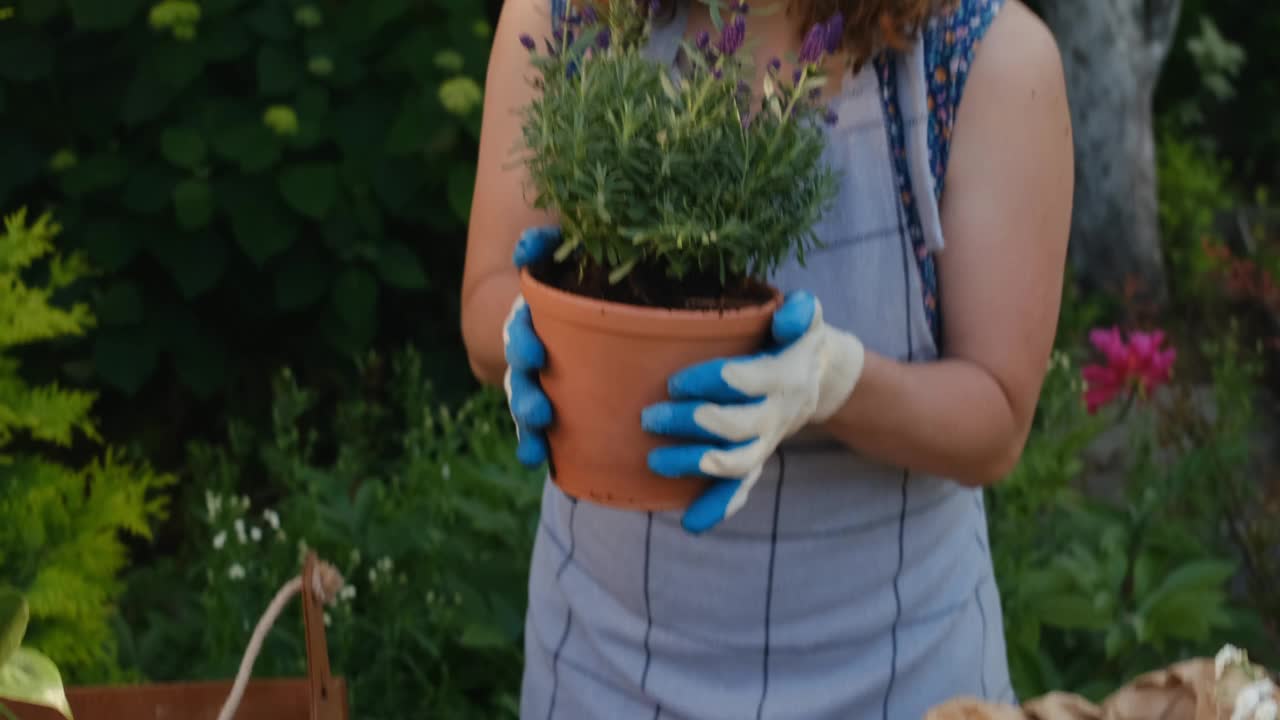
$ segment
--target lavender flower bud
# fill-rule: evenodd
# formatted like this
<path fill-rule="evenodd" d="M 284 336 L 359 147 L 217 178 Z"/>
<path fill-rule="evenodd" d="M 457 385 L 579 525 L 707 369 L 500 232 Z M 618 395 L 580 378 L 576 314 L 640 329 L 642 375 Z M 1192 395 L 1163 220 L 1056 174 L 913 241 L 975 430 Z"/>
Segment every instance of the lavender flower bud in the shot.
<path fill-rule="evenodd" d="M 828 126 L 835 126 L 838 122 L 838 115 L 834 110 L 828 109 L 824 116 L 824 120 Z"/>
<path fill-rule="evenodd" d="M 844 21 L 842 13 L 838 11 L 827 21 L 825 28 L 825 50 L 829 54 L 835 53 L 839 48 L 842 42 Z"/>
<path fill-rule="evenodd" d="M 733 13 L 741 14 L 745 14 L 750 10 L 746 0 L 731 0 L 729 7 Z"/>
<path fill-rule="evenodd" d="M 697 49 L 705 51 L 708 47 L 710 42 L 710 36 L 709 32 L 704 30 L 697 35 L 695 42 Z"/>
<path fill-rule="evenodd" d="M 718 80 L 722 79 L 723 75 L 723 70 L 718 67 L 713 69 L 713 77 Z"/>
<path fill-rule="evenodd" d="M 601 50 L 606 50 L 609 48 L 611 41 L 611 30 L 608 28 L 603 28 L 597 36 L 596 41 L 597 47 Z"/>
<path fill-rule="evenodd" d="M 799 54 L 799 62 L 804 65 L 817 63 L 821 58 L 826 47 L 827 37 L 826 29 L 820 24 L 815 24 L 806 35 Z"/>
<path fill-rule="evenodd" d="M 774 56 L 769 63 L 769 67 L 774 71 L 780 71 L 782 64 L 780 59 Z"/>
<path fill-rule="evenodd" d="M 741 15 L 737 15 L 729 25 L 724 28 L 719 43 L 719 49 L 722 55 L 732 55 L 740 49 L 745 39 L 745 20 Z"/>
<path fill-rule="evenodd" d="M 522 34 L 520 37 L 520 43 L 528 50 L 533 52 L 536 48 L 536 43 L 530 35 L 526 34 Z"/>
<path fill-rule="evenodd" d="M 595 25 L 598 21 L 598 16 L 594 7 L 589 6 L 582 11 L 582 22 L 588 25 Z"/>
<path fill-rule="evenodd" d="M 799 68 L 793 71 L 793 84 L 797 86 L 800 82 L 802 77 L 802 72 Z"/>

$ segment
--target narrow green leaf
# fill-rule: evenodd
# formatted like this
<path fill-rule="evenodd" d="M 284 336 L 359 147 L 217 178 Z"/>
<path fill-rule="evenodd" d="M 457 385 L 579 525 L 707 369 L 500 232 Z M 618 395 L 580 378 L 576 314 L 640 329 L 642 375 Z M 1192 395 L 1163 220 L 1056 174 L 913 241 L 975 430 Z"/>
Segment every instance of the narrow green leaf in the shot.
<path fill-rule="evenodd" d="M 23 702 L 53 709 L 71 720 L 72 714 L 57 666 L 48 658 L 38 651 L 28 648 L 19 648 L 0 669 L 0 698 Z"/>
<path fill-rule="evenodd" d="M 1172 596 L 1185 591 L 1205 590 L 1217 588 L 1234 574 L 1235 568 L 1232 564 L 1213 560 L 1205 560 L 1187 563 L 1168 575 L 1161 584 L 1141 601 L 1141 611 L 1149 616 L 1164 602 Z"/>
<path fill-rule="evenodd" d="M 14 655 L 21 646 L 29 620 L 29 607 L 23 595 L 15 589 L 10 587 L 0 588 L 0 666 L 4 665 L 8 659 Z"/>

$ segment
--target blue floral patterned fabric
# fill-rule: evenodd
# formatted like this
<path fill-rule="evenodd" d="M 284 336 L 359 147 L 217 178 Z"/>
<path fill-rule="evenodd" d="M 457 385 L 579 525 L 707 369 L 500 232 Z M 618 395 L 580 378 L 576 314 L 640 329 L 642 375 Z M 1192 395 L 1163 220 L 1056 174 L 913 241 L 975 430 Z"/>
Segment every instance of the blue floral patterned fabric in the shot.
<path fill-rule="evenodd" d="M 922 36 L 927 84 L 929 117 L 927 127 L 928 146 L 936 201 L 941 202 L 954 122 L 973 57 L 983 36 L 1002 5 L 1004 0 L 959 0 L 949 13 L 936 17 L 927 23 Z M 907 230 L 913 242 L 922 280 L 925 309 L 935 341 L 941 347 L 941 310 L 938 299 L 938 283 L 934 257 L 925 245 L 916 199 L 911 189 L 908 166 L 906 136 L 898 96 L 897 65 L 888 54 L 876 58 L 875 65 L 880 81 L 889 137 L 895 161 L 898 187 L 906 218 Z"/>

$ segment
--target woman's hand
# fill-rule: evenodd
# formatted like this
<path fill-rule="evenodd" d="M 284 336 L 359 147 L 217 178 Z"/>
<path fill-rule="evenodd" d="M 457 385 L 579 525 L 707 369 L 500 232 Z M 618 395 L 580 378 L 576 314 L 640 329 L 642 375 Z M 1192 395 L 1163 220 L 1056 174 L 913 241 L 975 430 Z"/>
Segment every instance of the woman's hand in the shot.
<path fill-rule="evenodd" d="M 503 326 L 503 344 L 507 366 L 503 379 L 509 410 L 517 428 L 518 444 L 516 454 L 520 462 L 529 467 L 537 467 L 548 461 L 549 455 L 545 432 L 553 417 L 552 405 L 542 389 L 538 377 L 546 362 L 546 350 L 533 328 L 530 311 L 521 295 L 517 295 Z M 517 270 L 550 256 L 560 241 L 560 229 L 551 225 L 527 229 L 521 236 L 513 252 L 513 261 Z"/>
<path fill-rule="evenodd" d="M 824 324 L 820 302 L 811 293 L 792 293 L 774 315 L 772 329 L 774 345 L 758 355 L 714 360 L 688 368 L 669 379 L 669 401 L 646 408 L 641 421 L 645 431 L 692 441 L 688 444 L 658 448 L 649 455 L 649 467 L 657 474 L 668 477 L 708 478 L 717 481 L 684 513 L 683 526 L 695 534 L 710 529 L 740 509 L 778 444 L 810 423 L 823 422 L 843 406 L 863 373 L 864 347 L 857 337 Z"/>

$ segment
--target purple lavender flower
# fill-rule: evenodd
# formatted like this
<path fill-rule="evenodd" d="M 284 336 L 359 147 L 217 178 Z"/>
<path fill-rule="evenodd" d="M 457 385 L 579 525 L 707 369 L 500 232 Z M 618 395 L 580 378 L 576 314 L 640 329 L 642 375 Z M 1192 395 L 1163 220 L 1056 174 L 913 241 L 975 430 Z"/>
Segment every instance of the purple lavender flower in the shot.
<path fill-rule="evenodd" d="M 827 41 L 827 31 L 821 24 L 815 24 L 806 35 L 799 54 L 799 63 L 806 65 L 816 63 L 820 60 L 825 49 Z"/>
<path fill-rule="evenodd" d="M 749 10 L 747 0 L 730 0 L 729 8 L 733 13 L 740 14 L 746 14 Z"/>
<path fill-rule="evenodd" d="M 582 22 L 588 25 L 595 25 L 598 21 L 598 16 L 594 6 L 587 6 L 582 12 Z"/>
<path fill-rule="evenodd" d="M 842 42 L 844 21 L 842 13 L 838 11 L 827 21 L 825 28 L 825 49 L 828 54 L 835 53 L 839 48 Z"/>
<path fill-rule="evenodd" d="M 800 82 L 802 77 L 802 71 L 799 69 L 795 69 L 793 72 L 793 84 L 797 86 Z"/>
<path fill-rule="evenodd" d="M 824 120 L 828 126 L 835 126 L 838 122 L 838 115 L 834 110 L 828 109 L 824 116 Z"/>
<path fill-rule="evenodd" d="M 781 70 L 782 64 L 781 60 L 779 58 L 775 57 L 769 61 L 769 67 L 776 72 Z"/>
<path fill-rule="evenodd" d="M 601 50 L 606 50 L 609 48 L 611 40 L 611 30 L 606 27 L 599 32 L 596 39 L 596 45 Z"/>
<path fill-rule="evenodd" d="M 533 52 L 536 48 L 536 43 L 530 35 L 526 34 L 522 34 L 520 37 L 520 43 L 528 50 Z"/>
<path fill-rule="evenodd" d="M 737 15 L 731 23 L 724 28 L 719 42 L 718 47 L 722 55 L 732 55 L 740 49 L 745 39 L 745 20 L 741 15 Z"/>
<path fill-rule="evenodd" d="M 704 51 L 709 47 L 710 40 L 710 36 L 709 32 L 704 30 L 699 33 L 696 37 L 695 44 L 698 49 Z"/>
<path fill-rule="evenodd" d="M 568 19 L 569 25 L 574 26 L 581 25 L 583 17 L 576 11 L 571 13 Z"/>
<path fill-rule="evenodd" d="M 716 80 L 720 80 L 723 76 L 723 70 L 718 67 L 713 69 L 713 76 Z"/>

